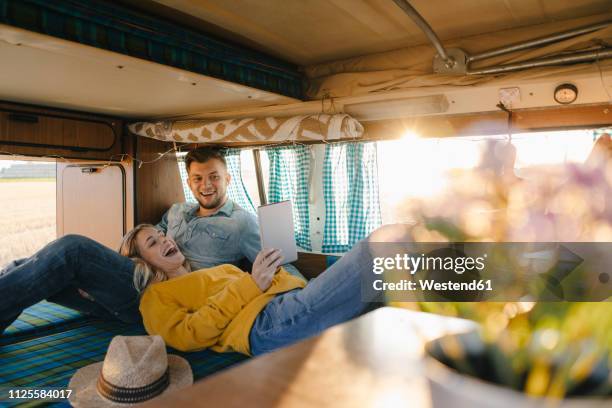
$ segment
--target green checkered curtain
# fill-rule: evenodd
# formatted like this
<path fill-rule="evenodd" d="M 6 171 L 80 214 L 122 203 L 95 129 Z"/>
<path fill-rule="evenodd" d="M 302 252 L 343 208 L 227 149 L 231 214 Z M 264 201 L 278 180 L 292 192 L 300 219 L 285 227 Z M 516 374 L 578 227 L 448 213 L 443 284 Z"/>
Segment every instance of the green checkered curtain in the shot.
<path fill-rule="evenodd" d="M 185 156 L 177 156 L 178 167 L 182 183 L 183 190 L 186 202 L 196 203 L 197 201 L 189 188 L 187 180 L 188 180 L 188 177 L 185 166 Z"/>
<path fill-rule="evenodd" d="M 243 182 L 241 170 L 241 149 L 225 149 L 223 153 L 227 163 L 227 167 L 228 171 L 231 176 L 231 181 L 227 190 L 228 197 L 244 209 L 256 215 L 256 209 Z"/>
<path fill-rule="evenodd" d="M 382 223 L 379 201 L 376 142 L 368 143 L 351 143 L 331 144 L 327 145 L 323 167 L 323 184 L 326 215 L 322 248 L 322 252 L 329 253 L 346 252 L 357 242 L 365 237 Z"/>
<path fill-rule="evenodd" d="M 242 179 L 241 168 L 240 149 L 228 149 L 223 151 L 227 164 L 228 173 L 231 175 L 231 181 L 227 190 L 228 197 L 244 209 L 255 214 L 256 211 L 254 206 Z M 185 198 L 187 202 L 197 202 L 190 189 L 187 182 L 187 174 L 184 162 L 184 156 L 178 157 L 179 167 Z"/>
<path fill-rule="evenodd" d="M 296 145 L 270 148 L 265 149 L 269 160 L 269 177 L 268 202 L 273 203 L 288 200 L 292 202 L 296 243 L 304 250 L 311 250 L 309 215 L 309 183 L 311 151 L 310 146 Z"/>

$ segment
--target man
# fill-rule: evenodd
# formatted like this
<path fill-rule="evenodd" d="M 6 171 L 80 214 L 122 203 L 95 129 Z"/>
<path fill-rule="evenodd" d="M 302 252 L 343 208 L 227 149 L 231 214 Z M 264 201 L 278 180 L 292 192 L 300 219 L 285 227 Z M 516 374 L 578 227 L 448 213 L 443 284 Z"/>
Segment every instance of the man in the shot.
<path fill-rule="evenodd" d="M 258 225 L 254 215 L 245 210 L 228 198 L 226 190 L 232 178 L 227 170 L 226 160 L 219 150 L 210 148 L 199 148 L 189 152 L 185 159 L 189 187 L 198 203 L 175 203 L 166 213 L 157 227 L 175 240 L 194 271 L 195 270 L 228 263 L 236 265 L 246 269 L 244 261 L 253 262 L 261 248 Z M 302 277 L 297 270 L 291 265 L 284 266 L 291 273 Z"/>

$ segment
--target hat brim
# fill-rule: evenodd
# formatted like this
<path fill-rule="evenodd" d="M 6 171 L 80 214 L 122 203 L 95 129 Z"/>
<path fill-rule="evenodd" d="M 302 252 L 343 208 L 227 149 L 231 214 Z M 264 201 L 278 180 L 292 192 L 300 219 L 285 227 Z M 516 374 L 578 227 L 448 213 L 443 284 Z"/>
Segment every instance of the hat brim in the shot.
<path fill-rule="evenodd" d="M 69 383 L 68 388 L 72 390 L 69 400 L 73 407 L 123 407 L 137 405 L 135 404 L 117 403 L 109 400 L 103 397 L 98 393 L 96 385 L 100 373 L 102 368 L 103 362 L 99 362 L 84 367 L 80 369 L 74 374 Z M 193 384 L 193 376 L 191 368 L 189 364 L 184 358 L 174 355 L 167 355 L 170 381 L 168 388 L 159 396 L 164 395 L 174 390 L 184 388 Z"/>

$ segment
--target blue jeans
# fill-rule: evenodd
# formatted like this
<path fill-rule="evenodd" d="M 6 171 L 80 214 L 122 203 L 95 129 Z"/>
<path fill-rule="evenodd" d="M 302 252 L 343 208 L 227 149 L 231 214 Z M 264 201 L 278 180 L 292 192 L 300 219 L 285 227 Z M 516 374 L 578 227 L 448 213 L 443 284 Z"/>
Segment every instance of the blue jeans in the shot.
<path fill-rule="evenodd" d="M 133 278 L 134 264 L 130 259 L 86 237 L 77 235 L 67 235 L 52 242 L 29 258 L 14 261 L 0 271 L 0 334 L 15 320 L 24 309 L 44 299 L 73 308 L 98 317 L 113 318 L 126 322 L 141 322 L 138 292 L 134 289 Z M 94 300 L 84 299 L 77 290 L 81 289 L 90 294 Z"/>
<path fill-rule="evenodd" d="M 362 240 L 347 253 L 320 275 L 309 282 L 305 288 L 293 290 L 276 296 L 258 315 L 250 332 L 249 339 L 251 354 L 257 355 L 275 350 L 319 333 L 329 327 L 344 322 L 365 312 L 375 303 L 383 299 L 372 299 L 362 300 L 361 289 L 362 276 L 372 275 L 372 258 L 367 240 Z"/>

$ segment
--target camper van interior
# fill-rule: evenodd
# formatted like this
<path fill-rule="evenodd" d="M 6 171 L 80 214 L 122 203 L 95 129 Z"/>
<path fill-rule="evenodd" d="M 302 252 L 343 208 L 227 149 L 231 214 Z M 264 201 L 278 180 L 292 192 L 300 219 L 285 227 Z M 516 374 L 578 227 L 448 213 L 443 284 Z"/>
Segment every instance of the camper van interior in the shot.
<path fill-rule="evenodd" d="M 612 258 L 606 258 L 612 238 L 612 49 L 612 0 L 87 0 L 0 0 L 0 298 L 0 406 L 104 406 L 137 400 L 155 406 L 233 406 L 504 407 L 527 406 L 600 407 L 612 405 Z M 440 297 L 402 292 L 390 273 L 372 286 L 384 297 L 360 314 L 303 332 L 306 339 L 254 357 L 255 343 L 232 347 L 231 334 L 193 349 L 168 340 L 188 324 L 169 313 L 154 325 L 143 308 L 165 281 L 146 286 L 141 294 L 144 324 L 98 315 L 77 305 L 97 300 L 72 281 L 80 302 L 54 302 L 55 296 L 45 296 L 23 307 L 15 320 L 9 306 L 48 283 L 43 276 L 24 286 L 12 286 L 20 267 L 60 253 L 42 249 L 57 239 L 82 235 L 116 252 L 124 236 L 140 224 L 160 225 L 178 243 L 163 253 L 191 253 L 178 236 L 193 233 L 193 224 L 173 226 L 173 208 L 194 208 L 196 221 L 228 210 L 220 205 L 229 202 L 249 220 L 256 220 L 258 207 L 290 200 L 298 259 L 273 281 L 296 280 L 286 291 L 305 291 L 332 271 L 376 268 L 349 263 L 360 244 L 382 241 L 449 244 L 451 253 L 469 254 L 470 242 L 490 243 L 490 258 L 508 243 L 579 243 L 598 255 L 589 265 L 566 270 L 557 266 L 573 260 L 567 252 L 555 252 L 555 264 L 541 275 L 548 295 L 533 298 L 515 289 L 524 284 L 508 278 L 541 264 L 549 252 L 534 249 L 504 270 L 468 293 L 461 287 Z M 164 369 L 179 358 L 193 374 L 193 386 L 173 367 L 155 379 L 142 367 L 129 374 L 137 379 L 123 388 L 101 375 L 112 363 L 112 350 L 162 335 Z M 199 244 L 209 251 L 232 251 L 260 238 L 254 225 L 234 241 L 223 228 L 208 227 Z M 194 175 L 219 158 L 194 160 L 191 152 L 205 148 L 222 155 L 228 183 L 224 192 L 217 174 L 203 182 L 211 192 L 201 193 Z M 242 269 L 251 272 L 250 289 L 263 293 L 255 256 Z M 202 311 L 183 302 L 190 287 L 171 301 L 190 319 Z M 88 262 L 85 249 L 70 254 L 70 265 Z M 368 278 L 352 273 L 362 286 L 353 296 L 366 296 Z M 206 213 L 205 194 L 223 196 Z M 123 360 L 137 361 L 143 346 L 134 347 Z M 93 386 L 80 383 L 92 367 L 96 369 Z M 227 333 L 237 324 L 230 319 L 221 323 L 220 333 Z M 378 247 L 368 243 L 372 260 Z M 119 399 L 136 393 L 143 399 Z"/>

